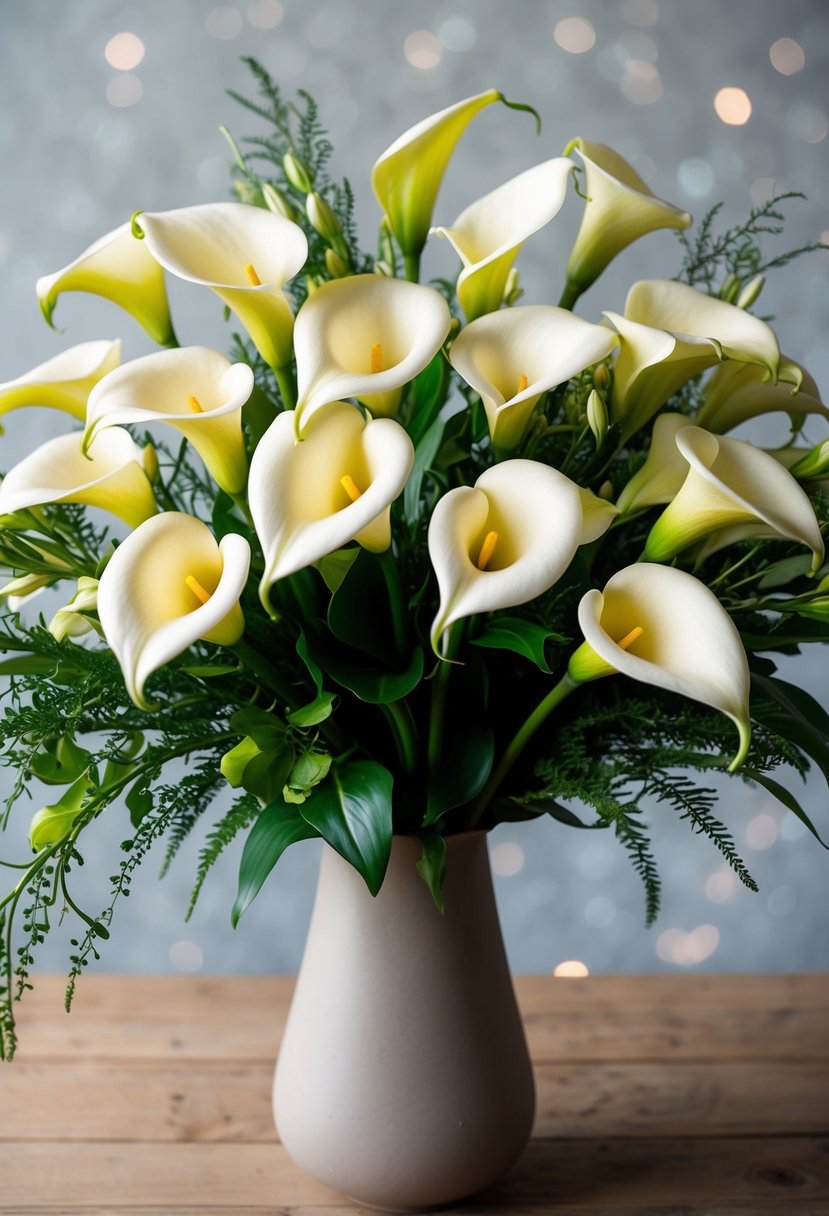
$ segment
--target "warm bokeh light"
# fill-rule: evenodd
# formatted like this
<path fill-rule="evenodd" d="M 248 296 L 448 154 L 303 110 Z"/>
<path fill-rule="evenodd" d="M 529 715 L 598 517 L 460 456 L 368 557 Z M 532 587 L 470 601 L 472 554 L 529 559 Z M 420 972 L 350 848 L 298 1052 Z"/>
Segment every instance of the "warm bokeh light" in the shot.
<path fill-rule="evenodd" d="M 589 970 L 585 963 L 577 960 L 567 960 L 561 962 L 554 967 L 553 976 L 560 978 L 582 978 L 589 975 Z"/>
<path fill-rule="evenodd" d="M 712 956 L 719 945 L 720 937 L 718 928 L 711 924 L 703 924 L 690 931 L 686 931 L 679 928 L 672 928 L 664 931 L 656 941 L 656 953 L 662 961 L 682 966 L 695 966 Z"/>
<path fill-rule="evenodd" d="M 107 43 L 104 49 L 104 56 L 107 62 L 112 68 L 123 71 L 131 71 L 142 61 L 145 55 L 145 46 L 140 37 L 130 31 L 122 31 L 111 38 Z"/>
<path fill-rule="evenodd" d="M 742 88 L 729 86 L 720 89 L 714 99 L 714 108 L 719 118 L 728 125 L 743 125 L 748 122 L 752 112 L 752 106 L 749 96 Z"/>
<path fill-rule="evenodd" d="M 558 22 L 554 30 L 554 40 L 561 49 L 573 54 L 579 54 L 589 51 L 596 43 L 596 33 L 592 24 L 584 18 L 578 17 L 567 17 Z"/>
<path fill-rule="evenodd" d="M 756 179 L 751 183 L 750 190 L 750 194 L 752 205 L 756 207 L 761 206 L 771 200 L 774 196 L 776 188 L 776 182 L 774 178 L 770 177 L 761 177 Z"/>
<path fill-rule="evenodd" d="M 661 78 L 657 68 L 652 64 L 644 60 L 632 59 L 625 64 L 626 73 L 620 84 L 620 89 L 627 100 L 637 105 L 645 105 L 654 104 L 662 97 L 663 89 Z"/>
<path fill-rule="evenodd" d="M 739 886 L 739 881 L 731 869 L 726 868 L 712 872 L 708 877 L 705 883 L 705 894 L 709 901 L 719 904 L 727 903 L 734 899 Z"/>
<path fill-rule="evenodd" d="M 204 959 L 202 950 L 196 943 L 186 940 L 180 940 L 173 943 L 169 951 L 170 962 L 177 970 L 184 973 L 192 973 L 200 970 L 203 965 Z"/>
<path fill-rule="evenodd" d="M 107 103 L 116 108 L 126 108 L 139 102 L 143 95 L 143 89 L 139 78 L 131 73 L 112 78 L 108 83 L 105 92 Z"/>
<path fill-rule="evenodd" d="M 783 37 L 774 42 L 770 49 L 769 55 L 773 67 L 780 73 L 787 76 L 795 74 L 803 69 L 805 65 L 805 52 L 798 42 L 791 38 Z"/>
<path fill-rule="evenodd" d="M 498 876 L 507 877 L 515 876 L 524 868 L 525 860 L 525 854 L 521 846 L 513 842 L 503 842 L 493 847 L 491 854 L 491 864 L 493 872 Z"/>
<path fill-rule="evenodd" d="M 408 35 L 404 43 L 404 54 L 408 62 L 414 67 L 420 70 L 430 70 L 438 66 L 442 58 L 443 50 L 440 40 L 429 31 L 417 30 Z"/>
<path fill-rule="evenodd" d="M 247 17 L 250 25 L 258 29 L 273 29 L 281 23 L 284 17 L 284 7 L 278 0 L 257 0 L 250 4 L 247 11 Z"/>
<path fill-rule="evenodd" d="M 765 850 L 771 847 L 776 841 L 778 837 L 778 826 L 776 821 L 770 814 L 761 814 L 754 817 L 748 824 L 745 831 L 745 840 L 749 847 L 756 850 Z"/>

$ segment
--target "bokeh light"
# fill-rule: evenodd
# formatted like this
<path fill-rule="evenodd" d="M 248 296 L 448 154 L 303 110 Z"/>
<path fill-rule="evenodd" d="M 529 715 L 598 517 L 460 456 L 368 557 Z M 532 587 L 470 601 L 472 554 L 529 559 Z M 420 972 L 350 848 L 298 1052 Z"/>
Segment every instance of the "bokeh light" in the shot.
<path fill-rule="evenodd" d="M 729 86 L 719 89 L 714 98 L 714 108 L 719 118 L 728 125 L 743 125 L 748 122 L 752 112 L 752 105 L 749 97 L 743 88 Z"/>
<path fill-rule="evenodd" d="M 279 0 L 257 0 L 250 4 L 247 11 L 248 22 L 255 28 L 264 30 L 276 28 L 284 18 L 284 9 Z"/>
<path fill-rule="evenodd" d="M 711 873 L 706 880 L 704 889 L 707 899 L 714 903 L 721 904 L 730 902 L 735 898 L 740 884 L 738 878 L 730 868 L 724 868 Z"/>
<path fill-rule="evenodd" d="M 779 832 L 776 820 L 769 814 L 764 813 L 756 816 L 748 823 L 745 832 L 745 841 L 750 848 L 760 851 L 770 848 L 777 840 Z"/>
<path fill-rule="evenodd" d="M 123 71 L 132 71 L 145 57 L 145 46 L 140 37 L 130 31 L 122 31 L 111 38 L 107 43 L 104 49 L 104 56 L 107 62 L 112 68 Z"/>
<path fill-rule="evenodd" d="M 413 32 L 406 37 L 404 44 L 404 55 L 408 62 L 418 70 L 432 70 L 440 64 L 443 52 L 442 44 L 436 36 L 429 31 L 419 30 Z"/>
<path fill-rule="evenodd" d="M 645 60 L 629 59 L 625 66 L 625 74 L 620 83 L 620 89 L 627 100 L 637 105 L 650 105 L 658 101 L 663 96 L 663 89 L 661 77 L 656 67 Z"/>
<path fill-rule="evenodd" d="M 712 924 L 703 924 L 690 931 L 686 931 L 679 928 L 672 928 L 665 931 L 658 937 L 656 944 L 656 952 L 659 958 L 665 962 L 688 967 L 697 965 L 712 956 L 717 949 L 720 939 L 719 929 Z"/>
<path fill-rule="evenodd" d="M 780 73 L 787 76 L 795 74 L 803 69 L 805 65 L 805 52 L 799 43 L 790 37 L 784 37 L 775 41 L 770 49 L 769 54 L 772 65 Z"/>
<path fill-rule="evenodd" d="M 442 22 L 437 30 L 439 41 L 447 50 L 459 53 L 464 52 L 472 48 L 477 40 L 477 30 L 470 20 L 460 16 L 451 16 Z"/>
<path fill-rule="evenodd" d="M 176 941 L 170 948 L 169 953 L 170 960 L 176 970 L 185 973 L 192 973 L 200 970 L 203 965 L 204 959 L 202 950 L 196 943 L 186 940 Z"/>
<path fill-rule="evenodd" d="M 556 24 L 553 35 L 556 43 L 561 49 L 573 54 L 582 54 L 592 49 L 596 41 L 596 33 L 592 24 L 584 18 L 578 17 L 569 17 L 563 19 Z"/>
<path fill-rule="evenodd" d="M 525 864 L 525 852 L 517 843 L 507 841 L 497 844 L 491 851 L 491 863 L 493 872 L 498 876 L 511 877 L 521 872 Z"/>
<path fill-rule="evenodd" d="M 126 108 L 139 102 L 144 94 L 140 79 L 136 75 L 126 73 L 110 80 L 106 87 L 105 94 L 107 102 L 115 108 Z"/>
<path fill-rule="evenodd" d="M 553 971 L 554 976 L 560 978 L 583 978 L 589 976 L 589 970 L 587 966 L 584 962 L 577 960 L 567 960 L 561 962 L 556 965 Z"/>

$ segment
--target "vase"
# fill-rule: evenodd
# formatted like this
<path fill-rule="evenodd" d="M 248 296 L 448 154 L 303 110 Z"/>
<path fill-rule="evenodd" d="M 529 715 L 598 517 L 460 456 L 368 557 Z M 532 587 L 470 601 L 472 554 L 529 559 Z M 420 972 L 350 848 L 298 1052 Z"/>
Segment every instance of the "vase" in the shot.
<path fill-rule="evenodd" d="M 536 1106 L 532 1070 L 511 981 L 495 903 L 485 832 L 471 832 L 447 838 L 445 913 L 441 916 L 415 867 L 422 849 L 415 837 L 395 836 L 385 882 L 374 899 L 361 878 L 336 852 L 324 846 L 318 889 L 306 947 L 282 1043 L 274 1083 L 274 1111 L 279 1137 L 290 1156 L 305 1172 L 370 1208 L 402 1212 L 425 1210 L 464 1198 L 496 1182 L 517 1161 L 529 1138 Z"/>

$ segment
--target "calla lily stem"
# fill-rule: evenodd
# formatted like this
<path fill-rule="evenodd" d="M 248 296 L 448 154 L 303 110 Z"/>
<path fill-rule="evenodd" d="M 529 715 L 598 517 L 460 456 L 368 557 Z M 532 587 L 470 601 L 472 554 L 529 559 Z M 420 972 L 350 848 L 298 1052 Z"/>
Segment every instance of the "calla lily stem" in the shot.
<path fill-rule="evenodd" d="M 574 283 L 568 281 L 565 285 L 558 306 L 571 312 L 582 293 L 580 289 Z"/>
<path fill-rule="evenodd" d="M 419 748 L 414 720 L 410 709 L 405 700 L 379 705 L 388 722 L 394 737 L 399 759 L 405 773 L 410 775 L 416 772 Z"/>
<path fill-rule="evenodd" d="M 419 282 L 420 268 L 420 254 L 404 254 L 403 258 L 404 272 L 404 276 L 408 281 L 416 283 Z"/>
<path fill-rule="evenodd" d="M 296 383 L 291 369 L 287 367 L 273 368 L 274 373 L 279 389 L 284 409 L 287 410 L 292 410 L 296 407 L 297 396 Z"/>

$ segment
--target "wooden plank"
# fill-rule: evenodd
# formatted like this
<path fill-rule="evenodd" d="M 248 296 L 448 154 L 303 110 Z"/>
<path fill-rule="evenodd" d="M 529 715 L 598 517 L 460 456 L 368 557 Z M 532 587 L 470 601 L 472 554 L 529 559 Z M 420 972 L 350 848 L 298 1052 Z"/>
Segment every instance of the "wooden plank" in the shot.
<path fill-rule="evenodd" d="M 377 1216 L 371 1210 L 350 1203 L 346 1205 L 304 1205 L 300 1208 L 235 1206 L 231 1208 L 179 1205 L 167 1209 L 168 1216 L 219 1216 L 345 1216 Z M 796 1208 L 774 1206 L 727 1208 L 705 1206 L 704 1210 L 684 1204 L 636 1206 L 634 1216 L 752 1216 L 759 1211 L 764 1216 L 829 1216 L 829 1205 L 819 1203 Z M 509 1208 L 509 1216 L 611 1216 L 617 1208 L 586 1206 L 556 1205 L 552 1211 L 546 1203 L 542 1205 L 522 1205 Z M 504 1206 L 468 1201 L 460 1206 L 432 1211 L 431 1216 L 505 1216 Z M 84 1208 L 84 1216 L 159 1216 L 159 1208 L 120 1206 Z M 26 1216 L 78 1216 L 78 1208 L 26 1207 Z M 0 1212 L 5 1211 L 0 1201 Z"/>

